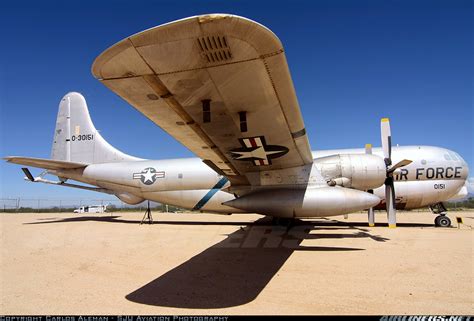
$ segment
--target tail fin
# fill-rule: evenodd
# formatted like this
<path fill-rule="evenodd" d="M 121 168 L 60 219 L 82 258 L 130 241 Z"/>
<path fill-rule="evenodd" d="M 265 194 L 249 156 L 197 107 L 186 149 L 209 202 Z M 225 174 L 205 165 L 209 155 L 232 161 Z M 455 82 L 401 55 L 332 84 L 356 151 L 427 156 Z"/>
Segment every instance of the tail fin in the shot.
<path fill-rule="evenodd" d="M 91 164 L 96 163 L 114 162 L 134 160 L 140 159 L 123 153 L 112 146 L 104 139 L 96 129 L 91 120 L 85 99 L 80 93 L 72 92 L 65 95 L 60 102 L 53 142 L 51 156 L 53 160 Z"/>

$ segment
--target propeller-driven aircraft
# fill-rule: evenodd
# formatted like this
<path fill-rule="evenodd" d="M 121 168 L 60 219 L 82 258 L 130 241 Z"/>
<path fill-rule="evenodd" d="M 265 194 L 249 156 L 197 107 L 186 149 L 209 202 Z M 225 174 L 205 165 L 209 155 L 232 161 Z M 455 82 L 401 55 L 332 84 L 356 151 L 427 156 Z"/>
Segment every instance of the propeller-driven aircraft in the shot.
<path fill-rule="evenodd" d="M 67 93 L 60 102 L 50 159 L 11 156 L 5 158 L 8 162 L 46 169 L 40 176 L 34 178 L 28 168 L 22 168 L 28 180 L 113 194 L 125 203 L 134 204 L 150 200 L 199 211 L 219 213 L 258 213 L 289 221 L 294 218 L 323 217 L 368 210 L 368 224 L 374 226 L 374 209 L 386 209 L 389 227 L 396 227 L 396 209 L 412 209 L 429 207 L 438 215 L 434 221 L 437 226 L 451 225 L 442 202 L 467 195 L 468 165 L 457 153 L 444 148 L 427 146 L 392 146 L 390 123 L 387 117 L 381 120 L 381 148 L 366 147 L 357 149 L 311 151 L 305 127 L 281 42 L 268 28 L 246 18 L 225 14 L 211 14 L 187 18 L 158 26 L 128 37 L 109 48 L 97 57 L 92 67 L 93 76 L 193 152 L 198 158 L 162 160 L 145 160 L 125 154 L 108 144 L 92 123 L 85 99 L 80 93 Z M 58 181 L 44 179 L 45 174 L 57 175 Z M 75 180 L 92 186 L 72 183 L 68 180 Z"/>

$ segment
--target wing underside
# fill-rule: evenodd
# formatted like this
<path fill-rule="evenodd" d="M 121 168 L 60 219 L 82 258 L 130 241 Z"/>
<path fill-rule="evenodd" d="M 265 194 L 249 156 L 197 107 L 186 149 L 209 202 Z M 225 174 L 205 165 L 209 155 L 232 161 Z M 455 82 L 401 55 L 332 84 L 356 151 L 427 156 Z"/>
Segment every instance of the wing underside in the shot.
<path fill-rule="evenodd" d="M 129 37 L 109 48 L 98 57 L 92 67 L 93 74 L 105 85 L 188 148 L 214 169 L 236 181 L 240 177 L 244 183 L 248 173 L 299 166 L 312 163 L 312 156 L 303 121 L 282 46 L 278 39 L 271 31 L 259 24 L 247 19 L 230 15 L 208 15 L 188 18 L 153 28 Z"/>

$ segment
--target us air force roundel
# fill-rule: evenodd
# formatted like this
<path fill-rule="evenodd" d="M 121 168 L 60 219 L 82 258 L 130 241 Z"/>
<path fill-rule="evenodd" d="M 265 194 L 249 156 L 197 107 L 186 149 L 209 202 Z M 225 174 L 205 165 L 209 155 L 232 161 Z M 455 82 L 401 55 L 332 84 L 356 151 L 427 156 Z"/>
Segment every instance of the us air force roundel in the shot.
<path fill-rule="evenodd" d="M 139 173 L 133 173 L 133 179 L 140 179 L 143 184 L 147 185 L 151 185 L 155 182 L 157 178 L 164 178 L 165 176 L 165 172 L 163 171 L 159 171 L 157 172 L 155 168 L 151 167 L 148 167 L 143 170 Z"/>
<path fill-rule="evenodd" d="M 230 152 L 232 155 L 233 159 L 241 161 L 251 161 L 257 166 L 267 165 L 271 165 L 271 159 L 277 158 L 282 156 L 288 153 L 289 149 L 285 146 L 273 145 L 267 145 L 264 136 L 256 136 L 258 137 L 253 137 L 238 139 L 243 147 L 231 150 Z"/>

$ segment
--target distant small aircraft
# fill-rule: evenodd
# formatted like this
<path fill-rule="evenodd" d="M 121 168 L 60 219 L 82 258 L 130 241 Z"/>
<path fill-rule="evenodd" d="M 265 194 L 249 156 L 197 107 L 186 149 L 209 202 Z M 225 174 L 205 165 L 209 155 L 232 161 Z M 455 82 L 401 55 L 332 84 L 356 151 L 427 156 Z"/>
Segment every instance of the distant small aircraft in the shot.
<path fill-rule="evenodd" d="M 199 158 L 165 160 L 145 160 L 122 153 L 104 140 L 92 123 L 84 97 L 76 92 L 67 93 L 60 102 L 52 150 L 51 159 L 20 157 L 5 157 L 8 162 L 47 169 L 40 177 L 33 177 L 27 168 L 23 168 L 28 180 L 91 190 L 113 194 L 125 203 L 134 204 L 150 200 L 195 210 L 220 213 L 260 213 L 288 221 L 294 218 L 339 215 L 367 209 L 369 225 L 374 226 L 374 208 L 386 208 L 389 227 L 396 227 L 396 209 L 415 209 L 429 206 L 437 216 L 435 222 L 436 226 L 449 226 L 450 222 L 442 202 L 467 195 L 468 165 L 457 153 L 444 148 L 424 146 L 392 147 L 389 119 L 381 119 L 381 148 L 372 149 L 371 145 L 358 149 L 311 151 L 308 139 L 281 42 L 269 29 L 249 19 L 227 14 L 209 14 L 182 19 L 147 30 L 124 39 L 103 52 L 93 63 L 92 72 L 96 78 L 196 154 Z M 46 173 L 58 176 L 59 181 L 50 181 L 43 178 Z M 70 178 L 96 187 L 67 183 Z"/>
<path fill-rule="evenodd" d="M 82 206 L 74 210 L 73 212 L 76 213 L 80 214 L 81 213 L 102 213 L 106 212 L 107 208 L 107 205 L 91 205 L 89 206 Z"/>

